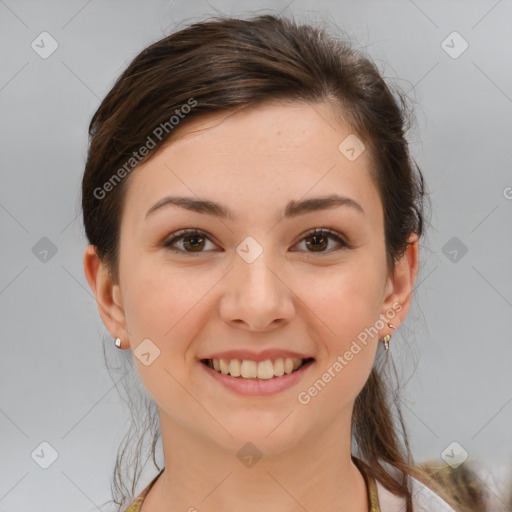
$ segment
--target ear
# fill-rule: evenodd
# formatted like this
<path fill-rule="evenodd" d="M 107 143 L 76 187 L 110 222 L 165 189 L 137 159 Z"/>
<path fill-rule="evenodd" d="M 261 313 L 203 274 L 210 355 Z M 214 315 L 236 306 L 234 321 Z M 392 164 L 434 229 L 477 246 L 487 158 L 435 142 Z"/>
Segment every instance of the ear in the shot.
<path fill-rule="evenodd" d="M 419 260 L 418 236 L 412 232 L 408 238 L 407 248 L 401 259 L 395 262 L 395 269 L 393 275 L 389 276 L 386 285 L 385 298 L 382 307 L 382 318 L 386 320 L 386 324 L 379 335 L 380 338 L 388 334 L 392 334 L 394 330 L 388 327 L 387 322 L 391 323 L 396 329 L 403 322 L 409 310 L 412 299 L 412 294 L 418 270 Z M 394 316 L 390 315 L 394 311 Z"/>
<path fill-rule="evenodd" d="M 113 338 L 121 337 L 123 344 L 123 348 L 129 346 L 129 338 L 126 326 L 126 320 L 120 288 L 118 284 L 114 283 L 108 271 L 107 265 L 103 263 L 97 254 L 95 246 L 89 244 L 85 250 L 83 262 L 85 274 L 90 287 L 95 296 L 100 315 L 105 326 Z"/>

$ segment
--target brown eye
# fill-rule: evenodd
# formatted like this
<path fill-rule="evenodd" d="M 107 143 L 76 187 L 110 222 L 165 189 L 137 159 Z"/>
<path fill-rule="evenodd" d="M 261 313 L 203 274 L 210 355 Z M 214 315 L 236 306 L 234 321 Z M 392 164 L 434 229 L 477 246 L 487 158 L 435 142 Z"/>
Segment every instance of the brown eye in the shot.
<path fill-rule="evenodd" d="M 174 235 L 170 240 L 166 241 L 163 245 L 171 251 L 180 253 L 199 254 L 206 252 L 205 247 L 208 242 L 212 243 L 206 233 L 195 229 L 182 230 Z M 305 241 L 306 252 L 323 254 L 344 248 L 349 248 L 349 244 L 345 242 L 341 236 L 335 232 L 327 229 L 315 229 L 308 232 L 301 241 Z M 326 250 L 329 246 L 330 241 L 336 241 L 339 249 Z"/>
<path fill-rule="evenodd" d="M 310 242 L 306 242 L 307 247 L 310 248 L 322 250 L 326 248 L 328 244 L 328 237 L 324 235 L 313 234 L 315 235 L 311 235 L 307 238 L 311 241 Z"/>
<path fill-rule="evenodd" d="M 344 247 L 348 247 L 348 244 L 336 233 L 330 230 L 322 229 L 316 229 L 309 232 L 304 236 L 305 244 L 309 252 L 314 252 L 319 253 L 330 252 L 332 251 L 325 251 L 329 244 L 329 240 L 335 240 L 339 246 Z"/>
<path fill-rule="evenodd" d="M 183 238 L 184 242 L 184 246 L 188 248 L 188 247 L 192 248 L 193 251 L 198 250 L 200 251 L 204 247 L 205 243 L 205 238 L 200 235 L 188 235 L 184 237 Z"/>
<path fill-rule="evenodd" d="M 170 248 L 176 252 L 197 253 L 205 252 L 204 249 L 206 242 L 209 238 L 202 231 L 194 230 L 185 230 L 180 232 L 179 232 L 172 238 L 168 241 L 164 243 L 164 246 Z M 178 242 L 181 243 L 182 248 L 172 249 Z"/>

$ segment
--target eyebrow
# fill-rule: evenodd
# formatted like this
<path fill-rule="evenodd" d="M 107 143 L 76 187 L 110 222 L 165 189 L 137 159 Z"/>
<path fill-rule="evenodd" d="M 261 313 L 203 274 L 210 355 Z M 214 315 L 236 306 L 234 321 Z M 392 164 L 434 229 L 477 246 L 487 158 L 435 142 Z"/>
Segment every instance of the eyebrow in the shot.
<path fill-rule="evenodd" d="M 308 213 L 343 206 L 349 206 L 364 216 L 366 215 L 361 205 L 353 199 L 335 194 L 327 196 L 314 198 L 298 201 L 291 200 L 287 205 L 285 209 L 284 218 L 293 218 Z M 152 213 L 159 209 L 168 206 L 175 206 L 199 213 L 213 216 L 225 219 L 234 219 L 233 212 L 225 206 L 213 201 L 186 197 L 170 196 L 166 196 L 153 205 L 146 213 L 146 218 Z"/>

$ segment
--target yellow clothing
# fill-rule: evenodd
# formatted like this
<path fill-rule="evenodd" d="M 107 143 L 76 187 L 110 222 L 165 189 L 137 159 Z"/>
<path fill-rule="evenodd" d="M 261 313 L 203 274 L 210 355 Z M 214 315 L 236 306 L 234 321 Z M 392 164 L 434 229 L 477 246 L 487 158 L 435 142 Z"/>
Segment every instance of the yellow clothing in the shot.
<path fill-rule="evenodd" d="M 140 512 L 141 507 L 144 500 L 146 496 L 149 492 L 151 488 L 164 470 L 163 468 L 144 489 L 134 500 L 130 505 L 124 512 Z"/>

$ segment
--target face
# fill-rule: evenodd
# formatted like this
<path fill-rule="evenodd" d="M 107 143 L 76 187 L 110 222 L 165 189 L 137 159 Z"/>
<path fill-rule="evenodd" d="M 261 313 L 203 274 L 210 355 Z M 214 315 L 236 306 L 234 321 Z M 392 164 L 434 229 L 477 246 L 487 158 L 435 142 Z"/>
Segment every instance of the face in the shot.
<path fill-rule="evenodd" d="M 354 400 L 367 380 L 381 336 L 390 332 L 386 322 L 399 326 L 401 314 L 392 278 L 387 271 L 382 203 L 371 177 L 368 151 L 363 151 L 358 158 L 350 160 L 337 147 L 353 132 L 324 104 L 270 104 L 229 114 L 215 115 L 189 123 L 154 157 L 131 173 L 126 193 L 121 224 L 119 282 L 112 291 L 119 309 L 112 336 L 122 335 L 124 346 L 129 343 L 140 378 L 167 423 L 232 452 L 249 440 L 269 453 L 276 453 L 304 441 L 311 440 L 337 423 L 350 421 Z M 201 360 L 229 351 L 227 359 L 257 360 L 244 366 L 249 373 L 262 360 L 294 355 L 315 360 L 287 376 L 256 381 L 225 375 L 207 367 Z M 165 200 L 170 196 L 210 202 L 210 207 L 187 208 Z M 327 203 L 320 200 L 336 194 L 344 200 Z M 279 379 L 290 381 L 281 390 Z"/>

